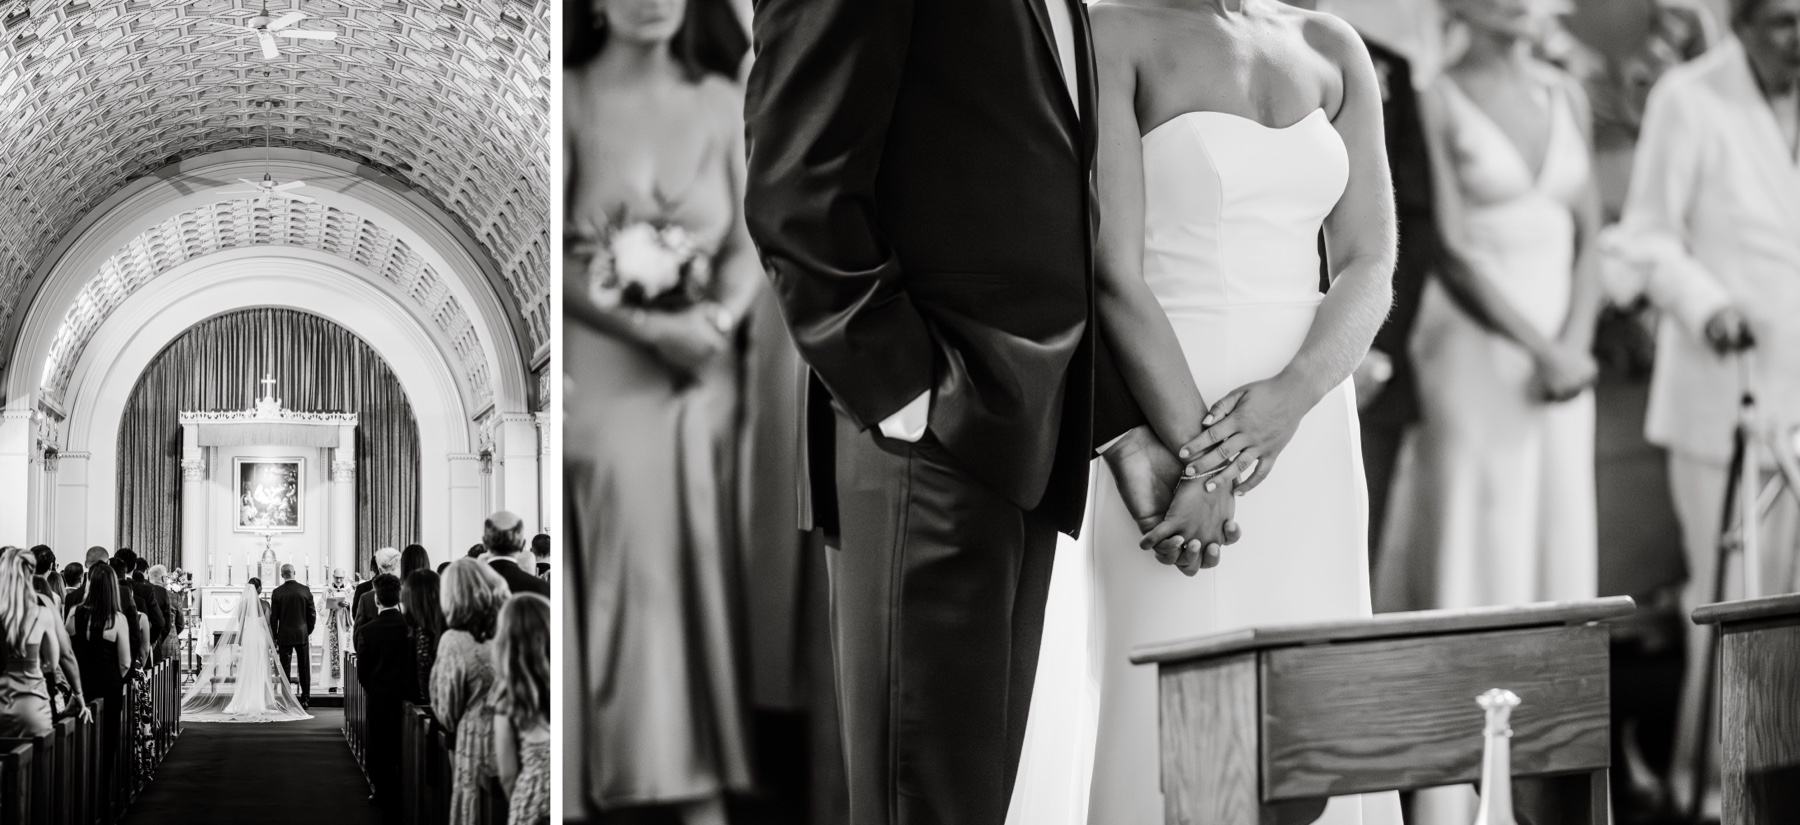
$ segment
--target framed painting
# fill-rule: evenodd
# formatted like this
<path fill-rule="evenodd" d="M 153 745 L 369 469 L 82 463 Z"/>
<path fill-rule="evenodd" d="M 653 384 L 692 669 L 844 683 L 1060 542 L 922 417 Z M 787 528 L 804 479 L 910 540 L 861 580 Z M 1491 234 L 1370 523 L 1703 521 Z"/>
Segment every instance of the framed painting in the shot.
<path fill-rule="evenodd" d="M 303 512 L 304 498 L 302 494 L 304 458 L 268 458 L 239 456 L 233 460 L 236 504 L 235 530 L 239 532 L 299 532 L 303 530 Z"/>

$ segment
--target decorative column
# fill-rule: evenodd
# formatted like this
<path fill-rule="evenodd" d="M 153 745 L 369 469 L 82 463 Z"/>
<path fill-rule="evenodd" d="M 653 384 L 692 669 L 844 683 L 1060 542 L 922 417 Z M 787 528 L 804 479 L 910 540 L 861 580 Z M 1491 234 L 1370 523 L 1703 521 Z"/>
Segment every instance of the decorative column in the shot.
<path fill-rule="evenodd" d="M 534 413 L 538 443 L 538 478 L 539 504 L 537 518 L 539 532 L 550 533 L 559 525 L 552 523 L 553 511 L 552 496 L 548 495 L 550 488 L 549 479 L 560 470 L 560 459 L 554 448 L 552 417 L 548 412 Z"/>
<path fill-rule="evenodd" d="M 29 408 L 0 410 L 0 502 L 6 502 L 0 509 L 0 545 L 28 546 L 29 519 L 32 482 L 32 451 L 34 439 L 33 413 Z"/>
<path fill-rule="evenodd" d="M 331 567 L 344 569 L 347 574 L 356 571 L 356 468 L 354 444 L 355 426 L 341 426 L 339 430 L 339 446 L 335 449 L 331 469 L 332 511 L 329 558 Z M 330 572 L 323 570 L 323 581 L 330 581 Z"/>
<path fill-rule="evenodd" d="M 181 503 L 182 507 L 182 524 L 180 554 L 180 568 L 195 573 L 195 582 L 221 583 L 217 577 L 223 574 L 221 566 L 211 564 L 207 550 L 206 466 L 204 458 L 199 457 L 185 458 L 181 461 L 182 481 Z"/>

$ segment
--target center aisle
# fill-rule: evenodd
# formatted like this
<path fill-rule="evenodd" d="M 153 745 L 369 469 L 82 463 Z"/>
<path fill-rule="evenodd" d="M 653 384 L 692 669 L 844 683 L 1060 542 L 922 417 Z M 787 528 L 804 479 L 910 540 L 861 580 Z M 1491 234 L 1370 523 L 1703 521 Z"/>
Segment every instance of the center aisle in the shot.
<path fill-rule="evenodd" d="M 343 710 L 334 708 L 313 708 L 314 720 L 262 724 L 184 723 L 184 730 L 151 783 L 125 816 L 123 825 L 225 825 L 318 822 L 339 825 L 381 825 L 378 810 L 365 802 L 369 792 L 342 732 Z"/>

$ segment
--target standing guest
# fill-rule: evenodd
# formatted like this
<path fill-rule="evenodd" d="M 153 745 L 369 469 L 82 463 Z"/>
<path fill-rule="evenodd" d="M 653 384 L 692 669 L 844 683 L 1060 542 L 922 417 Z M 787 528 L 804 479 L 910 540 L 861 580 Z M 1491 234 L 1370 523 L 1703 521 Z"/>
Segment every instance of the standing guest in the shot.
<path fill-rule="evenodd" d="M 523 520 L 518 516 L 508 511 L 500 511 L 489 517 L 484 524 L 483 544 L 487 548 L 486 561 L 507 583 L 513 594 L 534 593 L 549 598 L 549 583 L 520 567 L 520 554 L 524 551 Z"/>
<path fill-rule="evenodd" d="M 152 588 L 152 593 L 161 605 L 167 621 L 164 638 L 158 649 L 159 660 L 174 655 L 180 634 L 185 630 L 185 612 L 180 604 L 175 591 L 171 590 L 168 569 L 162 564 L 153 564 L 149 568 L 145 576 Z"/>
<path fill-rule="evenodd" d="M 370 580 L 357 587 L 352 616 L 354 627 L 360 627 L 374 616 L 376 608 L 372 591 L 373 576 L 386 573 L 398 576 L 401 552 L 390 547 L 378 550 L 373 556 L 375 568 Z"/>
<path fill-rule="evenodd" d="M 32 574 L 31 583 L 40 603 L 51 611 L 58 620 L 53 622 L 52 633 L 57 636 L 57 648 L 59 652 L 58 669 L 63 678 L 58 683 L 70 686 L 74 694 L 66 699 L 76 707 L 84 704 L 79 677 L 79 665 L 66 629 L 60 620 L 65 597 L 64 593 L 56 588 L 48 575 L 55 572 L 55 553 L 46 545 L 37 545 L 25 555 L 32 564 Z"/>
<path fill-rule="evenodd" d="M 145 595 L 151 614 L 154 618 L 152 634 L 153 661 L 160 661 L 168 657 L 169 641 L 174 637 L 182 620 L 172 606 L 169 592 L 166 587 L 166 568 L 161 565 L 151 565 L 147 560 L 140 557 L 134 565 L 134 585 L 138 592 Z"/>
<path fill-rule="evenodd" d="M 134 591 L 129 585 L 131 560 L 116 554 L 108 563 L 117 578 L 120 600 L 120 610 L 127 618 L 126 630 L 130 637 L 131 659 L 133 670 L 142 670 L 146 665 L 149 626 L 147 619 L 143 616 Z"/>
<path fill-rule="evenodd" d="M 316 607 L 310 588 L 294 580 L 296 570 L 292 564 L 283 564 L 278 571 L 283 581 L 271 594 L 269 610 L 270 627 L 284 674 L 292 681 L 294 674 L 292 660 L 297 654 L 300 686 L 299 696 L 301 708 L 309 707 L 311 674 L 310 657 L 310 640 L 316 624 Z"/>
<path fill-rule="evenodd" d="M 401 605 L 408 625 L 411 630 L 417 665 L 416 670 L 418 678 L 416 701 L 426 705 L 430 702 L 430 678 L 436 659 L 439 642 L 445 628 L 444 614 L 440 602 L 440 578 L 438 573 L 428 570 L 417 570 L 406 578 L 401 588 Z"/>
<path fill-rule="evenodd" d="M 416 660 L 406 621 L 399 608 L 401 583 L 393 574 L 377 575 L 371 584 L 377 607 L 376 615 L 355 631 L 355 644 L 358 655 L 357 677 L 366 695 L 367 757 L 374 792 L 370 798 L 388 813 L 390 820 L 397 820 L 400 813 L 400 745 L 403 719 L 402 702 L 414 698 L 417 683 Z"/>
<path fill-rule="evenodd" d="M 139 612 L 149 622 L 149 646 L 146 650 L 146 661 L 152 663 L 157 660 L 157 649 L 167 632 L 170 618 L 167 608 L 166 591 L 151 586 L 147 580 L 148 561 L 138 556 L 128 548 L 121 548 L 118 557 L 130 558 L 129 587 L 133 592 Z"/>
<path fill-rule="evenodd" d="M 1657 334 L 1656 359 L 1645 428 L 1648 440 L 1667 449 L 1672 499 L 1682 528 L 1689 578 L 1683 594 L 1683 613 L 1712 600 L 1721 574 L 1716 563 L 1738 397 L 1744 389 L 1753 389 L 1768 426 L 1788 433 L 1800 408 L 1800 0 L 1733 0 L 1730 17 L 1732 36 L 1692 62 L 1668 71 L 1650 94 L 1621 223 L 1608 236 L 1609 253 L 1635 266 L 1609 268 L 1609 290 L 1622 302 L 1644 294 L 1665 313 Z M 1799 513 L 1789 498 L 1781 496 L 1765 521 L 1762 593 L 1739 593 L 1740 576 L 1724 573 L 1727 598 L 1800 591 L 1800 570 L 1796 570 Z M 1690 625 L 1688 662 L 1676 743 L 1674 790 L 1684 805 L 1697 792 L 1691 769 L 1703 710 L 1699 700 L 1706 681 L 1706 628 Z M 1750 387 L 1740 386 L 1740 365 L 1747 368 Z"/>
<path fill-rule="evenodd" d="M 538 825 L 549 822 L 550 792 L 550 636 L 548 599 L 534 594 L 524 594 L 509 600 L 501 611 L 495 639 L 495 683 L 492 691 L 495 761 L 500 781 L 509 796 L 508 825 Z"/>
<path fill-rule="evenodd" d="M 1406 476 L 1408 494 L 1397 493 L 1376 590 L 1377 610 L 1463 607 L 1588 598 L 1598 591 L 1593 382 L 1598 370 L 1589 352 L 1601 297 L 1590 250 L 1599 225 L 1598 196 L 1591 176 L 1589 111 L 1581 85 L 1571 77 L 1532 57 L 1533 36 L 1543 27 L 1542 4 L 1531 0 L 1453 0 L 1447 8 L 1470 32 L 1466 55 L 1441 75 L 1422 103 L 1432 150 L 1439 230 L 1445 246 L 1438 278 L 1425 288 L 1411 345 L 1423 414 Z"/>
<path fill-rule="evenodd" d="M 59 679 L 58 666 L 63 652 L 53 627 L 61 627 L 53 608 L 45 608 L 32 584 L 37 560 L 27 551 L 11 546 L 0 549 L 0 644 L 6 654 L 5 670 L 0 670 L 0 738 L 30 738 L 49 734 L 52 730 L 51 683 Z"/>
<path fill-rule="evenodd" d="M 564 454 L 567 586 L 581 598 L 568 606 L 572 718 L 565 720 L 569 811 L 633 809 L 645 816 L 673 815 L 688 823 L 723 822 L 725 794 L 751 788 L 741 655 L 734 645 L 733 441 L 740 381 L 733 343 L 764 282 L 761 265 L 745 224 L 744 95 L 736 80 L 749 42 L 728 0 L 606 0 L 569 4 L 567 28 L 582 40 L 565 51 L 564 115 L 566 152 L 565 407 L 568 432 Z M 664 308 L 625 302 L 611 282 L 609 235 L 637 224 L 679 226 L 692 240 L 698 267 L 714 274 L 698 299 Z"/>
<path fill-rule="evenodd" d="M 537 576 L 549 582 L 551 540 L 549 535 L 545 533 L 539 533 L 533 537 L 530 544 L 532 557 L 535 563 L 534 570 Z"/>
<path fill-rule="evenodd" d="M 66 614 L 85 601 L 86 570 L 80 563 L 72 562 L 63 567 L 62 576 L 66 590 L 63 609 Z"/>
<path fill-rule="evenodd" d="M 492 708 L 487 694 L 494 680 L 491 642 L 500 609 L 510 594 L 506 583 L 489 565 L 468 558 L 453 562 L 443 578 L 440 599 L 447 627 L 440 640 L 430 686 L 432 712 L 452 738 L 454 773 L 449 825 L 473 825 L 480 820 L 479 789 L 486 779 L 495 775 L 492 763 Z"/>
<path fill-rule="evenodd" d="M 401 554 L 398 569 L 395 573 L 397 580 L 403 582 L 412 572 L 419 570 L 430 569 L 429 555 L 425 548 L 417 544 L 407 545 Z"/>
<path fill-rule="evenodd" d="M 105 563 L 109 561 L 110 555 L 104 547 L 98 546 L 92 546 L 86 552 L 84 558 L 84 567 L 91 568 L 96 564 Z"/>
<path fill-rule="evenodd" d="M 111 567 L 100 563 L 92 568 L 83 601 L 74 608 L 67 621 L 66 630 L 70 636 L 79 666 L 83 692 L 86 698 L 103 700 L 101 726 L 101 753 L 117 753 L 126 715 L 124 700 L 125 678 L 131 667 L 130 632 L 127 618 L 119 608 L 120 595 L 117 578 Z M 112 787 L 117 781 L 115 770 L 117 759 L 103 759 L 99 780 L 103 786 Z"/>

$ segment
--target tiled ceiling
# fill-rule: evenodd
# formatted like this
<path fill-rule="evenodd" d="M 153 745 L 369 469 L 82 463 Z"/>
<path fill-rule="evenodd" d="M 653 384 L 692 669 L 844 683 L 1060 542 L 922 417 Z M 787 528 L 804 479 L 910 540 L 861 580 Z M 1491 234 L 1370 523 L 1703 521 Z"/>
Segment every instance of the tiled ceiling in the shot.
<path fill-rule="evenodd" d="M 59 239 L 96 205 L 131 181 L 179 160 L 228 149 L 271 145 L 329 153 L 381 170 L 406 184 L 449 213 L 484 250 L 504 281 L 495 288 L 518 308 L 526 357 L 549 341 L 549 0 L 268 0 L 270 17 L 297 10 L 309 15 L 296 28 L 338 32 L 336 41 L 281 38 L 282 56 L 265 61 L 253 37 L 238 38 L 210 22 L 242 23 L 262 13 L 264 0 L 0 0 L 0 330 L 19 309 L 27 281 Z"/>

